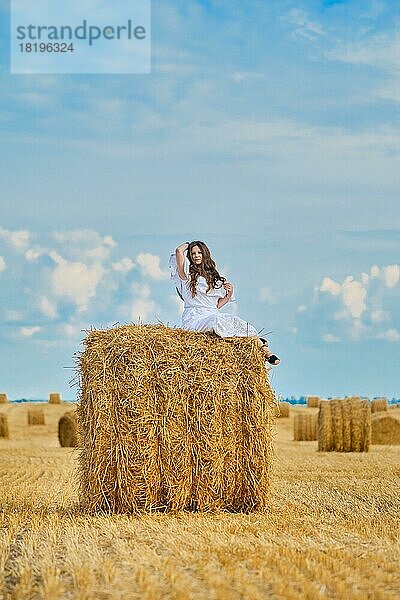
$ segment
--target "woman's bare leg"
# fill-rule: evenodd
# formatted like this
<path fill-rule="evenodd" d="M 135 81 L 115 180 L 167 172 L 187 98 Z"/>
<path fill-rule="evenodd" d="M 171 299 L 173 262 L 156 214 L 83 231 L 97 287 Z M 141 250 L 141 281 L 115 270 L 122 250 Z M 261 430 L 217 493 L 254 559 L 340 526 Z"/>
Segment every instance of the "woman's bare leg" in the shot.
<path fill-rule="evenodd" d="M 273 356 L 273 353 L 269 350 L 268 346 L 268 342 L 265 340 L 266 343 L 263 343 L 260 338 L 257 338 L 259 347 L 261 347 L 262 350 L 265 356 L 266 361 L 270 356 Z M 280 360 L 277 356 L 274 363 L 272 364 L 277 365 L 280 363 Z"/>
<path fill-rule="evenodd" d="M 257 341 L 259 346 L 262 350 L 264 353 L 266 358 L 267 358 L 272 354 L 269 350 L 267 346 L 263 344 L 263 342 L 257 336 Z"/>

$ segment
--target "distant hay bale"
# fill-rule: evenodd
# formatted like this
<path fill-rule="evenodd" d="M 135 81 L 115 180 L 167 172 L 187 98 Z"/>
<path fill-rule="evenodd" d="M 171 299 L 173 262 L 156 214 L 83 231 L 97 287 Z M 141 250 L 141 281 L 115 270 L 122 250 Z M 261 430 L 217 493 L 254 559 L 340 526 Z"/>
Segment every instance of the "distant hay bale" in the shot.
<path fill-rule="evenodd" d="M 321 398 L 317 396 L 308 396 L 307 399 L 307 407 L 312 408 L 319 408 L 320 404 Z"/>
<path fill-rule="evenodd" d="M 368 451 L 371 438 L 371 412 L 368 400 L 363 400 L 357 397 L 343 399 L 321 400 L 318 416 L 318 451 L 359 452 Z"/>
<path fill-rule="evenodd" d="M 52 404 L 61 404 L 61 395 L 58 393 L 50 393 L 49 396 L 49 403 Z"/>
<path fill-rule="evenodd" d="M 295 415 L 294 420 L 294 441 L 313 441 L 317 440 L 317 427 L 318 415 L 302 412 Z"/>
<path fill-rule="evenodd" d="M 279 402 L 278 405 L 278 417 L 285 417 L 283 418 L 289 417 L 290 413 L 290 403 L 288 402 Z"/>
<path fill-rule="evenodd" d="M 3 403 L 7 403 L 8 401 L 8 397 L 6 393 L 0 393 L 0 404 Z"/>
<path fill-rule="evenodd" d="M 58 427 L 58 435 L 60 446 L 65 447 L 74 447 L 78 446 L 77 426 L 76 417 L 76 410 L 66 412 L 59 420 Z"/>
<path fill-rule="evenodd" d="M 225 510 L 240 511 L 264 510 L 268 507 L 272 453 L 272 424 L 276 409 L 276 400 L 265 370 L 265 360 L 254 337 L 220 338 L 216 335 L 170 328 L 163 325 L 140 324 L 90 331 L 84 341 L 86 349 L 77 356 L 80 388 L 77 415 L 81 449 L 79 454 L 80 500 L 84 510 L 129 513 L 184 510 L 201 511 Z"/>
<path fill-rule="evenodd" d="M 388 408 L 387 403 L 387 399 L 385 398 L 374 398 L 371 402 L 371 412 L 374 413 L 383 411 L 387 411 Z"/>
<path fill-rule="evenodd" d="M 400 418 L 391 414 L 380 413 L 373 415 L 371 423 L 371 444 L 400 445 Z"/>
<path fill-rule="evenodd" d="M 2 413 L 0 413 L 0 438 L 2 438 L 9 439 L 9 435 L 8 418 L 6 414 Z"/>
<path fill-rule="evenodd" d="M 45 423 L 45 419 L 44 412 L 42 408 L 34 408 L 28 410 L 28 425 L 44 425 Z"/>

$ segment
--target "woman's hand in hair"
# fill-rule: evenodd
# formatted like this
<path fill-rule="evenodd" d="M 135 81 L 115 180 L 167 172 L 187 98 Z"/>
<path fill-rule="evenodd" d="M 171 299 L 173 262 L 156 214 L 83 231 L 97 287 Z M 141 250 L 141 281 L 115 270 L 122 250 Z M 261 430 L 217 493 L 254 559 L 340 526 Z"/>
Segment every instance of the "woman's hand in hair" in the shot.
<path fill-rule="evenodd" d="M 230 298 L 233 294 L 233 291 L 234 289 L 232 284 L 228 282 L 225 282 L 223 285 L 223 286 L 227 293 L 226 295 Z"/>
<path fill-rule="evenodd" d="M 189 242 L 185 242 L 176 248 L 176 251 L 183 252 L 187 250 L 189 246 Z"/>

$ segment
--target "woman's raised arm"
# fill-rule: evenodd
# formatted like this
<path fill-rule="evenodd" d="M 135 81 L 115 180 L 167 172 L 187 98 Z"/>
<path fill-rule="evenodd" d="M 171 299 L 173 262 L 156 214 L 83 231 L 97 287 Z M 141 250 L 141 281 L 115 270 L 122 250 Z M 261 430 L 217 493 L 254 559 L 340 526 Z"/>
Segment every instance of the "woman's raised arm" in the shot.
<path fill-rule="evenodd" d="M 179 276 L 182 280 L 187 280 L 188 278 L 185 273 L 184 270 L 184 262 L 185 258 L 184 255 L 184 251 L 188 249 L 189 244 L 187 241 L 176 248 L 175 252 L 177 265 Z"/>

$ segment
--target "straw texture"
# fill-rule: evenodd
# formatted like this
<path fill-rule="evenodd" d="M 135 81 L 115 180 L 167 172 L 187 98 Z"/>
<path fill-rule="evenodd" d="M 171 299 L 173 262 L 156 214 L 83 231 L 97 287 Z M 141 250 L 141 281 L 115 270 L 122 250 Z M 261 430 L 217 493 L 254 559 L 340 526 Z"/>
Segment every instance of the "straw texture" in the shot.
<path fill-rule="evenodd" d="M 283 418 L 289 417 L 290 413 L 290 403 L 286 402 L 279 402 L 278 407 L 278 417 L 285 417 Z"/>
<path fill-rule="evenodd" d="M 9 439 L 9 433 L 8 418 L 6 414 L 0 413 L 0 437 L 7 439 Z"/>
<path fill-rule="evenodd" d="M 318 451 L 359 452 L 368 451 L 371 438 L 371 412 L 370 405 L 368 400 L 363 400 L 357 397 L 329 400 L 321 400 L 318 418 Z"/>
<path fill-rule="evenodd" d="M 58 435 L 60 446 L 65 447 L 76 447 L 78 444 L 77 430 L 76 415 L 76 410 L 66 412 L 60 419 L 58 425 Z"/>
<path fill-rule="evenodd" d="M 371 444 L 400 445 L 400 417 L 383 413 L 373 415 L 371 425 Z"/>
<path fill-rule="evenodd" d="M 27 414 L 28 416 L 28 425 L 44 425 L 45 423 L 45 419 L 44 412 L 42 408 L 32 408 L 34 409 L 29 409 Z"/>
<path fill-rule="evenodd" d="M 58 393 L 50 393 L 49 396 L 49 403 L 52 404 L 61 404 L 61 395 Z"/>
<path fill-rule="evenodd" d="M 317 396 L 308 396 L 307 399 L 307 407 L 312 408 L 319 408 L 320 404 L 321 398 Z"/>
<path fill-rule="evenodd" d="M 371 401 L 371 412 L 374 413 L 383 411 L 387 411 L 388 408 L 387 403 L 387 399 L 385 398 L 376 398 Z"/>
<path fill-rule="evenodd" d="M 318 415 L 302 412 L 295 415 L 294 420 L 294 441 L 313 441 L 317 440 L 317 427 Z"/>
<path fill-rule="evenodd" d="M 0 393 L 0 403 L 6 403 L 8 402 L 8 398 L 6 393 Z"/>
<path fill-rule="evenodd" d="M 91 330 L 84 341 L 85 349 L 77 358 L 80 389 L 77 411 L 78 427 L 82 442 L 80 454 L 80 503 L 89 511 L 134 512 L 161 510 L 211 511 L 215 510 L 246 511 L 266 509 L 268 503 L 272 454 L 272 422 L 277 409 L 275 395 L 269 384 L 263 355 L 254 338 L 220 338 L 216 335 L 169 328 L 162 325 L 128 325 L 106 330 Z"/>

